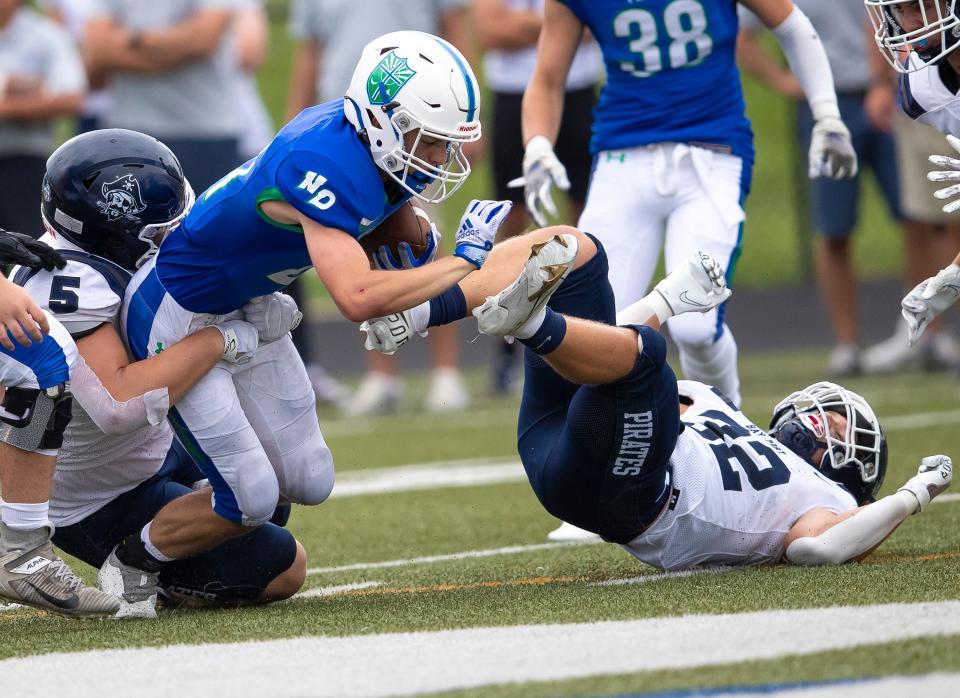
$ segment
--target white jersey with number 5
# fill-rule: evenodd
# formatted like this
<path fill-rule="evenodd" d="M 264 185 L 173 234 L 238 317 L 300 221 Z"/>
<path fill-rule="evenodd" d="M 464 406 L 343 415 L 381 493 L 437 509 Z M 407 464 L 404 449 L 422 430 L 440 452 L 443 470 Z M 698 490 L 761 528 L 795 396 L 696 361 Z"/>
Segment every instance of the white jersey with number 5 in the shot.
<path fill-rule="evenodd" d="M 858 506 L 852 494 L 820 473 L 761 430 L 709 386 L 691 381 L 678 381 L 681 400 L 693 402 L 681 417 L 684 426 L 671 459 L 673 467 L 673 496 L 666 512 L 645 532 L 623 548 L 647 564 L 666 570 L 691 568 L 700 565 L 757 565 L 777 563 L 782 558 L 786 533 L 802 515 L 817 507 L 840 513 Z"/>

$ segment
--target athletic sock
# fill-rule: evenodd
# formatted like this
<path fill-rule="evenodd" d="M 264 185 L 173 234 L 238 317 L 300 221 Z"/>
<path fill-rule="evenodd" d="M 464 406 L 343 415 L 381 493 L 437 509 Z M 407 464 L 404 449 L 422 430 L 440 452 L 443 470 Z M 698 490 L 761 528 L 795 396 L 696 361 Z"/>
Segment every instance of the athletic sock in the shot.
<path fill-rule="evenodd" d="M 454 322 L 464 318 L 467 312 L 466 300 L 463 292 L 459 286 L 454 286 L 429 301 L 429 315 L 428 326 L 437 326 Z"/>
<path fill-rule="evenodd" d="M 152 522 L 151 520 L 141 529 L 140 538 L 147 552 L 156 559 L 161 562 L 168 562 L 174 559 L 165 555 L 154 545 L 150 537 L 150 530 Z"/>
<path fill-rule="evenodd" d="M 147 572 L 154 573 L 158 572 L 164 567 L 166 563 L 158 559 L 148 552 L 141 538 L 140 532 L 128 535 L 116 548 L 116 554 L 119 561 L 124 564 Z"/>
<path fill-rule="evenodd" d="M 566 331 L 566 321 L 564 316 L 546 307 L 543 320 L 539 327 L 531 336 L 524 338 L 517 336 L 518 340 L 536 354 L 545 355 L 557 349 L 564 339 Z"/>
<path fill-rule="evenodd" d="M 4 501 L 0 510 L 0 519 L 8 528 L 19 530 L 37 529 L 49 525 L 49 501 L 38 503 L 17 503 Z"/>
<path fill-rule="evenodd" d="M 680 352 L 680 363 L 685 377 L 691 380 L 695 380 L 717 388 L 735 405 L 739 406 L 741 400 L 737 367 L 738 352 L 736 343 L 730 330 L 724 325 L 720 338 L 711 345 L 704 347 L 678 345 Z"/>

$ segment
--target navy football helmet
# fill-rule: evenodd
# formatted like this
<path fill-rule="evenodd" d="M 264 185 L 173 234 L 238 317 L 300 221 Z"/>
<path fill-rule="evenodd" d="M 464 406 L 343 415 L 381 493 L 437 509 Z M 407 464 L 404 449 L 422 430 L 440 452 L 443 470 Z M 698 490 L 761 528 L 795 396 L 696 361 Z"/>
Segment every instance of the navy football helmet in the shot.
<path fill-rule="evenodd" d="M 135 270 L 155 254 L 163 235 L 180 223 L 194 202 L 194 194 L 175 155 L 157 139 L 138 132 L 122 129 L 105 129 L 79 135 L 63 144 L 48 159 L 42 189 L 42 216 L 47 226 L 84 250 L 110 260 L 128 270 Z"/>
<path fill-rule="evenodd" d="M 874 501 L 885 477 L 887 462 L 887 445 L 884 432 L 872 409 L 860 395 L 829 382 L 818 382 L 788 396 L 775 407 L 770 426 L 771 435 L 826 476 L 842 485 L 853 494 L 860 505 Z M 837 413 L 846 419 L 845 432 L 841 438 L 831 433 L 827 412 Z M 816 462 L 814 455 L 819 448 L 825 449 L 823 456 Z"/>

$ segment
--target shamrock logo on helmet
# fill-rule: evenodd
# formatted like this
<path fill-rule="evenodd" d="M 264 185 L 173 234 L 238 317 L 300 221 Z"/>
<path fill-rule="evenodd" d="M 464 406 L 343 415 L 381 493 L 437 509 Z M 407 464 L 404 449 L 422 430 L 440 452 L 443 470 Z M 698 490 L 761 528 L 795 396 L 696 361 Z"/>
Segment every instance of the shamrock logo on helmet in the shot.
<path fill-rule="evenodd" d="M 398 57 L 395 51 L 391 51 L 381 60 L 368 77 L 366 87 L 368 98 L 371 104 L 382 105 L 393 101 L 400 90 L 417 72 L 409 67 L 407 59 Z"/>

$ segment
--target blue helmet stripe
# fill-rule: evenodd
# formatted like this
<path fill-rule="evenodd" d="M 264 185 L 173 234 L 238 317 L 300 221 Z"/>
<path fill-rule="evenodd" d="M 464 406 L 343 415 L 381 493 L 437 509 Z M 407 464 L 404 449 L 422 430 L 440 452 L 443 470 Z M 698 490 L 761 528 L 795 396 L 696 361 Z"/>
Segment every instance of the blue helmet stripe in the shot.
<path fill-rule="evenodd" d="M 475 116 L 476 104 L 476 88 L 470 76 L 470 72 L 468 68 L 457 52 L 449 43 L 437 37 L 433 37 L 451 56 L 459 68 L 466 84 L 468 96 L 467 114 L 466 121 L 473 121 Z"/>

